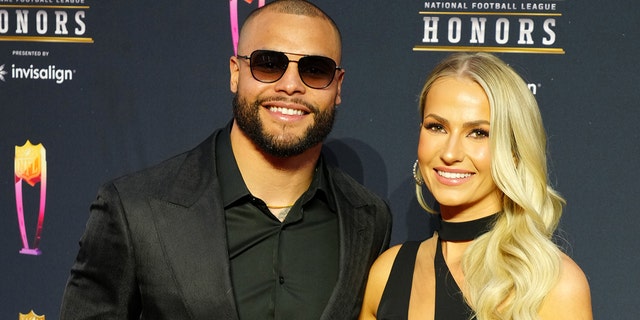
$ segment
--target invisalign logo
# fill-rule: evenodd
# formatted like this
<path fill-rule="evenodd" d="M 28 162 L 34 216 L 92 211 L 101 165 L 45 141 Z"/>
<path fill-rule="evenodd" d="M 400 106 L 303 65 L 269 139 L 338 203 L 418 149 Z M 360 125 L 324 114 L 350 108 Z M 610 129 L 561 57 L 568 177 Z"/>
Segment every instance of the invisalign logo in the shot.
<path fill-rule="evenodd" d="M 73 80 L 73 75 L 75 72 L 75 70 L 67 69 L 57 69 L 55 65 L 50 65 L 46 67 L 42 68 L 34 67 L 34 65 L 29 65 L 29 67 L 19 67 L 13 64 L 11 70 L 11 79 L 22 79 L 45 80 L 54 80 L 57 84 L 61 84 L 66 81 Z"/>

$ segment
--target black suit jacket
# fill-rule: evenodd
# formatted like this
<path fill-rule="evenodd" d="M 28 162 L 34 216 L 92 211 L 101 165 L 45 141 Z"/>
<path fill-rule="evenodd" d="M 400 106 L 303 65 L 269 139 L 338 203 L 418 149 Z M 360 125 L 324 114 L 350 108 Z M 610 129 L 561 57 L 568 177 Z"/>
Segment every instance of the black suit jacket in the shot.
<path fill-rule="evenodd" d="M 80 241 L 80 248 L 65 290 L 60 319 L 238 319 L 230 274 L 224 211 L 215 164 L 215 140 L 216 132 L 193 150 L 177 156 L 149 169 L 114 180 L 101 188 L 95 201 L 91 206 L 91 214 L 84 234 Z M 339 278 L 321 319 L 355 319 L 360 310 L 368 269 L 378 255 L 386 249 L 390 240 L 391 218 L 387 204 L 339 170 L 328 166 L 328 177 L 334 182 L 340 235 L 340 247 Z"/>

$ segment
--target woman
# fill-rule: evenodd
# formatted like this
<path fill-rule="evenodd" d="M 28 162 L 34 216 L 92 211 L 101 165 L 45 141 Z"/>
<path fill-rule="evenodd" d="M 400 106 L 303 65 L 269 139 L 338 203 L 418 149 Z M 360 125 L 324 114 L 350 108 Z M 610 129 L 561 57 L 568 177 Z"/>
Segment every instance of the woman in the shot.
<path fill-rule="evenodd" d="M 452 55 L 440 63 L 432 72 L 423 88 L 419 104 L 422 123 L 414 172 L 418 201 L 425 210 L 435 213 L 423 200 L 421 187 L 424 183 L 438 203 L 440 223 L 434 236 L 421 243 L 410 242 L 391 248 L 378 258 L 370 272 L 360 319 L 462 319 L 592 319 L 589 287 L 585 275 L 575 262 L 561 251 L 551 240 L 560 218 L 564 200 L 547 184 L 546 137 L 537 103 L 524 82 L 510 67 L 493 55 L 484 53 L 462 53 Z"/>

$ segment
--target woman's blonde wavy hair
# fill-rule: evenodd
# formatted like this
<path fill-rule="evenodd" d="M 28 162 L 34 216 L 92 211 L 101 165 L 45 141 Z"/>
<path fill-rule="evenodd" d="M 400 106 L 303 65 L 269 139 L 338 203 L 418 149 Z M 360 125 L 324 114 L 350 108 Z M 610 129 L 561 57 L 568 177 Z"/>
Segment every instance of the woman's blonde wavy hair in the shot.
<path fill-rule="evenodd" d="M 503 210 L 490 231 L 477 239 L 466 250 L 462 262 L 468 303 L 473 309 L 478 320 L 499 319 L 538 319 L 537 313 L 545 297 L 557 282 L 560 266 L 560 250 L 551 238 L 557 227 L 565 200 L 547 183 L 546 136 L 537 102 L 524 81 L 514 70 L 494 55 L 486 53 L 456 53 L 443 60 L 431 73 L 423 88 L 420 98 L 419 111 L 422 119 L 427 95 L 432 85 L 437 79 L 447 76 L 468 78 L 482 86 L 489 100 L 491 112 L 489 141 L 490 145 L 492 178 L 501 192 Z M 416 186 L 418 200 L 425 211 L 434 212 L 426 203 L 422 195 L 421 185 Z"/>

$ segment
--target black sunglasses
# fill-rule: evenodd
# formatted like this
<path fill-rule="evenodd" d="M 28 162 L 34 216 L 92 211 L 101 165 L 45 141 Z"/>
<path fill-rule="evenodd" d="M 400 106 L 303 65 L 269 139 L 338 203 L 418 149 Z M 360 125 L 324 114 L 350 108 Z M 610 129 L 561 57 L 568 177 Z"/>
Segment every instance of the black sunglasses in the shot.
<path fill-rule="evenodd" d="M 310 88 L 321 89 L 328 87 L 332 82 L 334 78 L 336 70 L 341 70 L 342 68 L 336 65 L 335 61 L 328 57 L 311 55 L 304 55 L 300 54 L 267 50 L 256 50 L 249 56 L 238 55 L 237 57 L 250 60 L 250 67 L 252 75 L 256 80 L 265 83 L 272 83 L 278 81 L 285 73 L 290 62 L 298 62 L 298 72 L 302 82 Z M 303 56 L 298 61 L 290 60 L 286 54 Z"/>

